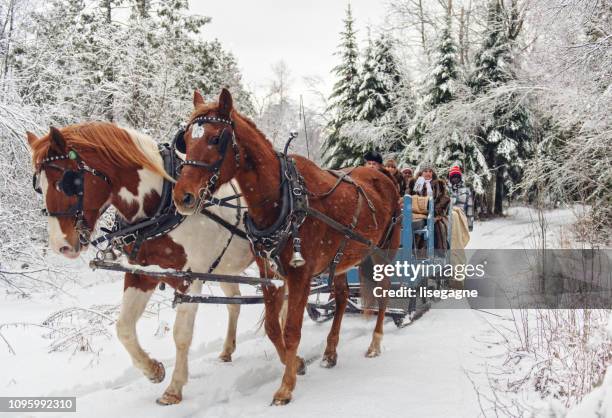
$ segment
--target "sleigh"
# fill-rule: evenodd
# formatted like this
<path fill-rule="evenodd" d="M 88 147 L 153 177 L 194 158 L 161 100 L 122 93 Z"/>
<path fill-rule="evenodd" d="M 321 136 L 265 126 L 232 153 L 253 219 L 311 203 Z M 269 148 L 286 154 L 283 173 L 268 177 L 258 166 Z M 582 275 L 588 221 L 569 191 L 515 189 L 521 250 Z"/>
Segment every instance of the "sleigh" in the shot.
<path fill-rule="evenodd" d="M 418 219 L 413 212 L 413 197 L 405 194 L 403 203 L 401 242 L 401 246 L 393 261 L 412 266 L 439 264 L 445 265 L 450 262 L 449 257 L 451 247 L 452 227 L 452 204 L 449 204 L 447 237 L 448 251 L 436 251 L 434 240 L 434 200 L 430 197 L 427 203 L 428 208 L 426 219 Z M 425 297 L 420 297 L 420 289 L 429 288 L 440 289 L 448 285 L 446 278 L 424 274 L 426 268 L 412 269 L 421 272 L 408 277 L 396 275 L 390 278 L 391 289 L 397 293 L 403 289 L 414 289 L 402 293 L 412 293 L 416 295 L 390 299 L 385 315 L 391 318 L 398 327 L 402 327 L 417 319 L 430 308 L 431 302 Z M 321 275 L 314 279 L 311 286 L 311 295 L 307 307 L 307 313 L 314 322 L 324 322 L 334 317 L 336 307 L 330 278 L 326 275 Z M 366 311 L 377 312 L 376 306 L 364 306 L 363 292 L 372 290 L 373 279 L 365 274 L 360 277 L 360 267 L 355 267 L 347 272 L 347 282 L 349 289 L 349 298 L 346 313 L 361 314 Z M 424 244 L 419 249 L 415 248 L 415 242 L 419 237 Z"/>

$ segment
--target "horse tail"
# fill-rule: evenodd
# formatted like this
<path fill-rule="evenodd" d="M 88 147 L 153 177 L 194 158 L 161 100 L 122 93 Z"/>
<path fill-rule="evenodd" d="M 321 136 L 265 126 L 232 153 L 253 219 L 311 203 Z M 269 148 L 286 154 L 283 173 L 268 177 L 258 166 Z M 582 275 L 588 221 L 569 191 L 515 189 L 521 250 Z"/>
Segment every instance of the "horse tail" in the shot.
<path fill-rule="evenodd" d="M 279 315 L 281 330 L 284 330 L 287 314 L 288 307 L 287 298 L 284 298 L 283 303 Z M 261 313 L 256 325 L 256 333 L 260 331 L 264 325 L 265 319 L 265 308 Z M 288 287 L 284 285 L 285 289 L 285 296 L 288 291 Z"/>

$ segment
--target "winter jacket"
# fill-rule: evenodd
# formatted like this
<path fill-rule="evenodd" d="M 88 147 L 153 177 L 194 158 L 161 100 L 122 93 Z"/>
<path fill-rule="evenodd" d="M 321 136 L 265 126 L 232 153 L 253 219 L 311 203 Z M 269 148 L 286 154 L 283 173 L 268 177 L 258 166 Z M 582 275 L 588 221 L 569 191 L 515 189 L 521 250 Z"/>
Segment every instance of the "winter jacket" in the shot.
<path fill-rule="evenodd" d="M 461 182 L 455 185 L 451 184 L 451 195 L 453 206 L 457 207 L 462 209 L 467 218 L 468 222 L 469 231 L 473 230 L 474 215 L 473 200 L 473 196 L 470 188 L 465 185 L 462 180 Z"/>

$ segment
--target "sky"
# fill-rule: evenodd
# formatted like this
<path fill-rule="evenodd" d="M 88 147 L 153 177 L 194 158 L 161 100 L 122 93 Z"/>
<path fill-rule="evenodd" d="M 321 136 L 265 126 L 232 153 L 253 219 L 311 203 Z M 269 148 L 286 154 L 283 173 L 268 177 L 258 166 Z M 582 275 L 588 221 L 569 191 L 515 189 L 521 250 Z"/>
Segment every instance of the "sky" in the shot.
<path fill-rule="evenodd" d="M 205 39 L 218 39 L 226 49 L 230 50 L 236 57 L 246 86 L 257 94 L 262 94 L 272 77 L 271 65 L 281 60 L 285 61 L 290 69 L 292 85 L 290 95 L 296 99 L 303 93 L 306 105 L 316 101 L 316 95 L 309 93 L 309 89 L 303 81 L 303 77 L 317 76 L 323 78 L 319 89 L 328 97 L 335 80 L 330 70 L 339 62 L 339 58 L 333 55 L 338 46 L 347 4 L 346 0 L 281 0 L 201 1 L 191 0 L 189 8 L 192 12 L 212 18 L 212 22 L 203 27 L 202 34 Z M 368 25 L 374 26 L 381 22 L 385 13 L 385 0 L 350 0 L 360 43 L 366 38 Z"/>

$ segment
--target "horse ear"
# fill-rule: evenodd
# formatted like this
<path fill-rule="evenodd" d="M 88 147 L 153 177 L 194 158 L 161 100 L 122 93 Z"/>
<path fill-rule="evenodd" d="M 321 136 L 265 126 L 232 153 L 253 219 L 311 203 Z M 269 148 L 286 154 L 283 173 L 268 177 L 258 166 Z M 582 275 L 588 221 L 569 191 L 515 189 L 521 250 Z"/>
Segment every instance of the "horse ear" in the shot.
<path fill-rule="evenodd" d="M 52 126 L 50 128 L 50 133 L 51 145 L 54 150 L 61 154 L 65 152 L 66 148 L 66 142 L 60 130 Z"/>
<path fill-rule="evenodd" d="M 26 131 L 26 135 L 29 146 L 30 146 L 31 149 L 33 145 L 39 138 L 36 135 L 29 131 Z"/>
<path fill-rule="evenodd" d="M 194 90 L 193 101 L 194 108 L 205 103 L 204 99 L 199 91 L 198 89 Z"/>
<path fill-rule="evenodd" d="M 233 108 L 233 100 L 231 95 L 228 89 L 223 88 L 220 94 L 218 102 L 218 108 L 219 116 L 223 118 L 229 119 L 231 112 Z"/>

